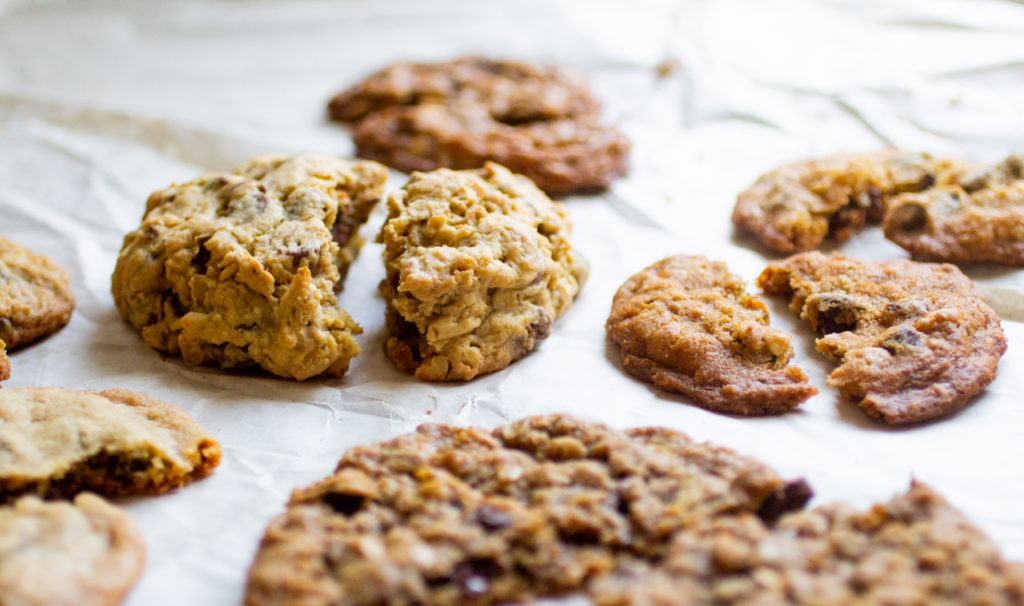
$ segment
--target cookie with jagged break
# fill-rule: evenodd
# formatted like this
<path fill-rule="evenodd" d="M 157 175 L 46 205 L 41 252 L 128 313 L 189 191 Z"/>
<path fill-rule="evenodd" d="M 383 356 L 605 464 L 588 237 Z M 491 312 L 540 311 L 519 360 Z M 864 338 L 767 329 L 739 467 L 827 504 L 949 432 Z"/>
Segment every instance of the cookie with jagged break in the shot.
<path fill-rule="evenodd" d="M 789 253 L 813 249 L 827 241 L 840 242 L 848 240 L 859 227 L 882 220 L 889 200 L 900 193 L 926 190 L 934 186 L 953 182 L 976 167 L 965 162 L 935 158 L 929 155 L 894 149 L 887 149 L 871 153 L 840 154 L 785 165 L 764 174 L 748 189 L 739 194 L 733 211 L 732 220 L 737 229 L 753 236 L 764 246 L 778 252 Z"/>
<path fill-rule="evenodd" d="M 398 367 L 428 381 L 467 380 L 505 367 L 535 349 L 551 331 L 555 321 L 572 306 L 588 270 L 585 260 L 569 246 L 571 226 L 564 206 L 549 199 L 531 181 L 491 162 L 482 169 L 470 171 L 437 170 L 429 173 L 415 173 L 403 189 L 388 198 L 388 218 L 377 239 L 385 245 L 384 259 L 386 275 L 380 287 L 387 306 L 385 351 Z"/>
<path fill-rule="evenodd" d="M 726 265 L 700 256 L 675 256 L 661 260 L 628 279 L 616 293 L 606 327 L 609 338 L 621 346 L 623 368 L 631 374 L 666 390 L 680 392 L 701 406 L 715 411 L 746 415 L 778 414 L 792 409 L 817 392 L 801 369 L 788 365 L 793 355 L 789 334 L 770 327 L 767 307 L 758 297 L 748 294 L 743 279 L 729 272 Z"/>
<path fill-rule="evenodd" d="M 1012 155 L 994 166 L 964 176 L 955 183 L 932 188 L 920 193 L 900 195 L 891 202 L 883 224 L 886 237 L 910 252 L 917 260 L 950 262 L 959 264 L 992 263 L 1013 266 L 1024 266 L 1024 155 Z"/>
<path fill-rule="evenodd" d="M 141 226 L 126 236 L 112 279 L 112 293 L 121 316 L 140 332 L 145 342 L 160 351 L 181 357 L 189 364 L 215 364 L 228 369 L 258 366 L 277 375 L 301 380 L 319 375 L 342 376 L 359 349 L 354 337 L 362 330 L 338 304 L 335 293 L 363 241 L 356 232 L 381 197 L 387 172 L 382 165 L 311 154 L 291 156 L 271 155 L 255 158 L 229 172 L 210 174 L 151 194 Z"/>
<path fill-rule="evenodd" d="M 68 273 L 49 258 L 31 251 L 0 236 L 0 338 L 10 350 L 41 339 L 59 330 L 69 321 L 75 304 Z"/>
<path fill-rule="evenodd" d="M 769 265 L 758 278 L 758 285 L 768 294 L 790 299 L 790 308 L 822 336 L 816 342 L 817 350 L 839 365 L 828 378 L 828 384 L 838 388 L 842 395 L 859 403 L 870 417 L 892 424 L 911 423 L 945 415 L 959 409 L 995 379 L 999 359 L 1006 350 L 1006 340 L 997 314 L 980 298 L 970 280 L 953 265 L 922 263 L 907 260 L 863 261 L 840 255 L 808 252 Z"/>
<path fill-rule="evenodd" d="M 28 493 L 48 498 L 67 498 L 85 489 L 109 496 L 123 496 L 161 493 L 206 476 L 220 463 L 221 446 L 190 416 L 178 407 L 132 391 L 116 389 L 100 392 L 74 391 L 52 388 L 11 388 L 0 390 L 0 504 Z"/>
<path fill-rule="evenodd" d="M 128 513 L 92 494 L 85 493 L 77 496 L 73 502 L 45 502 L 34 496 L 24 496 L 10 506 L 0 506 L 0 603 L 12 606 L 115 606 L 121 603 L 143 571 L 145 551 L 142 534 Z"/>

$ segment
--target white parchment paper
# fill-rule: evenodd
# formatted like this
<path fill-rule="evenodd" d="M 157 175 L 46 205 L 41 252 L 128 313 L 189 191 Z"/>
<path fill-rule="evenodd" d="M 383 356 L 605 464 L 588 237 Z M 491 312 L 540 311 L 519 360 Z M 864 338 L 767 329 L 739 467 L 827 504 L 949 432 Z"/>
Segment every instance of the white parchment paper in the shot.
<path fill-rule="evenodd" d="M 823 384 L 830 367 L 813 349 L 813 336 L 778 302 L 772 302 L 773 324 L 795 333 L 796 359 L 822 391 L 797 412 L 776 418 L 738 419 L 704 411 L 625 376 L 602 328 L 614 291 L 627 276 L 668 254 L 697 253 L 726 261 L 751 283 L 769 259 L 733 237 L 729 219 L 735 195 L 764 171 L 795 158 L 892 145 L 990 161 L 1024 146 L 1024 4 L 1001 0 L 846 0 L 508 2 L 391 0 L 387 2 L 154 2 L 0 2 L 0 234 L 48 255 L 70 270 L 79 304 L 69 325 L 50 339 L 13 353 L 11 386 L 43 385 L 91 389 L 121 387 L 138 390 L 184 407 L 224 445 L 224 462 L 211 477 L 170 495 L 124 502 L 144 532 L 149 551 L 144 575 L 128 600 L 129 605 L 220 605 L 240 602 L 247 567 L 267 521 L 282 511 L 289 492 L 329 474 L 346 447 L 394 437 L 426 421 L 495 426 L 533 413 L 566 412 L 618 426 L 668 425 L 756 456 L 789 477 L 805 476 L 817 491 L 816 503 L 841 499 L 864 505 L 905 489 L 912 477 L 932 484 L 991 535 L 1009 558 L 1024 559 L 1024 323 L 1024 271 L 977 268 L 969 272 L 1003 318 L 1010 345 L 996 381 L 965 410 L 941 421 L 906 429 L 881 428 Z M 602 196 L 568 198 L 577 246 L 592 262 L 593 274 L 575 305 L 538 351 L 503 371 L 461 385 L 424 384 L 395 370 L 381 352 L 384 306 L 375 289 L 383 274 L 379 245 L 369 244 L 350 273 L 340 302 L 364 328 L 361 353 L 344 379 L 297 382 L 185 365 L 149 349 L 115 311 L 108 284 L 123 234 L 138 225 L 149 192 L 209 170 L 227 169 L 252 155 L 275 150 L 353 153 L 347 131 L 324 120 L 324 103 L 337 90 L 397 59 L 437 60 L 470 53 L 564 63 L 587 71 L 610 119 L 634 139 L 633 172 Z M 840 248 L 868 258 L 905 257 L 902 250 L 869 229 Z M 668 59 L 679 63 L 676 72 L 660 78 L 655 67 Z M 383 218 L 378 211 L 362 233 L 372 239 Z"/>

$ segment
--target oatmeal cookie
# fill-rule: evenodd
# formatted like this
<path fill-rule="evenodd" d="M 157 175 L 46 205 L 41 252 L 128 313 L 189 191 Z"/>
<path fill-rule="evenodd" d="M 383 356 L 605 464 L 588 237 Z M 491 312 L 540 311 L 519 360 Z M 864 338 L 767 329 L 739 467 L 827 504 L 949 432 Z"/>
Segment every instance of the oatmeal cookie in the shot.
<path fill-rule="evenodd" d="M 956 183 L 930 189 L 920 193 L 899 195 L 891 202 L 883 226 L 886 237 L 909 251 L 915 259 L 963 264 L 987 262 L 1013 266 L 1024 266 L 1024 156 L 1015 155 L 988 169 L 966 175 Z"/>
<path fill-rule="evenodd" d="M 816 248 L 827 240 L 841 242 L 849 239 L 855 230 L 868 223 L 876 223 L 882 220 L 888 200 L 901 193 L 922 191 L 934 186 L 950 183 L 975 167 L 963 162 L 933 158 L 929 155 L 892 149 L 872 153 L 842 154 L 785 165 L 763 175 L 748 189 L 739 194 L 732 217 L 733 223 L 740 231 L 751 234 L 763 245 L 778 252 L 789 253 Z"/>
<path fill-rule="evenodd" d="M 998 361 L 1006 349 L 1006 340 L 996 313 L 981 300 L 970 280 L 953 265 L 919 263 L 907 260 L 862 261 L 837 254 L 802 253 L 769 265 L 757 281 L 767 294 L 791 298 L 789 307 L 823 336 L 816 341 L 816 349 L 840 365 L 828 378 L 829 384 L 838 388 L 843 396 L 858 402 L 870 417 L 892 424 L 910 423 L 948 414 L 961 408 L 995 378 Z"/>
<path fill-rule="evenodd" d="M 110 496 L 119 496 L 162 493 L 208 475 L 220 462 L 221 447 L 191 416 L 177 407 L 132 391 L 116 389 L 100 392 L 74 391 L 52 388 L 13 388 L 0 391 L 0 504 L 24 494 L 33 494 L 48 498 L 66 498 L 86 489 Z"/>
<path fill-rule="evenodd" d="M 747 293 L 743 279 L 729 272 L 725 264 L 697 256 L 674 256 L 659 261 L 627 280 L 616 293 L 606 327 L 609 338 L 621 346 L 623 367 L 631 374 L 664 389 L 683 393 L 699 405 L 714 411 L 747 415 L 777 414 L 788 411 L 817 392 L 800 368 L 787 365 L 793 355 L 789 335 L 770 327 L 767 308 L 760 299 Z"/>
<path fill-rule="evenodd" d="M 550 200 L 528 180 L 490 162 L 482 169 L 471 171 L 436 170 L 430 173 L 415 173 L 404 188 L 387 199 L 389 216 L 377 239 L 385 245 L 386 277 L 380 287 L 387 305 L 386 354 L 401 368 L 425 380 L 467 380 L 505 367 L 533 350 L 550 332 L 556 319 L 569 309 L 587 274 L 586 261 L 569 246 L 570 224 L 563 206 Z"/>
<path fill-rule="evenodd" d="M 359 349 L 353 336 L 362 330 L 343 309 L 338 308 L 335 293 L 363 241 L 356 233 L 382 195 L 387 169 L 375 163 L 350 161 L 305 153 L 290 157 L 274 155 L 255 158 L 228 173 L 213 173 L 151 194 L 141 226 L 126 236 L 112 280 L 112 293 L 122 317 L 140 332 L 145 342 L 160 351 L 181 357 L 189 364 L 216 364 L 226 368 L 260 367 L 277 375 L 301 380 L 319 375 L 342 376 Z"/>
<path fill-rule="evenodd" d="M 599 106 L 580 76 L 562 68 L 470 57 L 434 64 L 397 63 L 333 97 L 328 107 L 333 119 L 354 124 L 353 138 L 360 156 L 382 162 L 402 171 L 428 171 L 438 168 L 471 169 L 480 167 L 490 159 L 532 179 L 545 193 L 556 195 L 602 189 L 628 170 L 629 143 L 620 131 L 599 123 Z"/>
<path fill-rule="evenodd" d="M 70 319 L 75 303 L 67 272 L 47 257 L 33 252 L 0 236 L 0 338 L 10 350 L 32 342 L 54 333 L 65 325 Z"/>
<path fill-rule="evenodd" d="M 663 428 L 635 429 L 621 432 L 559 415 L 529 418 L 492 431 L 429 424 L 392 441 L 348 450 L 334 475 L 309 488 L 294 492 L 285 513 L 270 523 L 249 573 L 245 603 L 250 606 L 277 604 L 470 604 L 515 603 L 578 591 L 615 568 L 620 561 L 637 557 L 658 562 L 668 554 L 674 535 L 717 518 L 761 513 L 771 519 L 802 506 L 810 496 L 802 481 L 787 483 L 766 466 L 721 447 L 693 442 L 683 434 Z"/>
<path fill-rule="evenodd" d="M 0 383 L 10 377 L 10 361 L 6 354 L 6 350 L 4 341 L 0 340 Z"/>
<path fill-rule="evenodd" d="M 9 606 L 115 606 L 121 603 L 142 572 L 145 555 L 143 537 L 129 514 L 94 495 L 83 492 L 72 502 L 44 502 L 33 496 L 23 497 L 10 506 L 0 507 L 0 603 Z"/>

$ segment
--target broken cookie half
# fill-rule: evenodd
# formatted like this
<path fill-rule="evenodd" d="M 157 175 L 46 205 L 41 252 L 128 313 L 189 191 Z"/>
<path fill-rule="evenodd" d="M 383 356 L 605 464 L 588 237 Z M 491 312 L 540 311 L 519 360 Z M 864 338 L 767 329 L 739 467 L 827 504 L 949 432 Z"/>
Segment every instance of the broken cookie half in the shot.
<path fill-rule="evenodd" d="M 608 337 L 621 346 L 623 367 L 631 374 L 663 389 L 682 393 L 704 408 L 725 413 L 747 415 L 779 414 L 791 410 L 817 392 L 801 369 L 787 365 L 793 356 L 789 335 L 770 326 L 767 308 L 759 298 L 746 292 L 743 279 L 729 272 L 725 264 L 697 256 L 675 256 L 661 260 L 628 279 L 616 293 L 606 327 Z"/>

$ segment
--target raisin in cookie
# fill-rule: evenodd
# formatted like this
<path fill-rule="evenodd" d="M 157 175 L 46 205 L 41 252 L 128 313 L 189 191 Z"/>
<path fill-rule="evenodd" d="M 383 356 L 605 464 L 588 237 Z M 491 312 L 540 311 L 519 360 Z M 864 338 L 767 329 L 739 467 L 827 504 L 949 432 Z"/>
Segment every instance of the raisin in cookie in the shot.
<path fill-rule="evenodd" d="M 348 161 L 327 156 L 307 154 L 288 157 L 276 155 L 255 158 L 228 173 L 215 173 L 151 194 L 141 227 L 127 235 L 112 279 L 112 292 L 122 317 L 140 332 L 146 343 L 162 352 L 180 356 L 189 364 L 216 364 L 226 368 L 260 367 L 277 375 L 301 380 L 318 375 L 342 376 L 359 349 L 353 336 L 362 330 L 343 309 L 338 308 L 335 292 L 362 242 L 356 233 L 382 195 L 387 169 L 375 163 Z"/>
<path fill-rule="evenodd" d="M 558 415 L 529 418 L 492 431 L 429 424 L 389 442 L 351 449 L 342 458 L 334 475 L 309 488 L 294 492 L 286 512 L 270 523 L 249 573 L 245 603 L 250 606 L 277 604 L 474 604 L 515 603 L 582 590 L 625 560 L 640 558 L 656 562 L 664 557 L 676 534 L 715 518 L 762 512 L 772 518 L 802 506 L 810 496 L 802 482 L 787 483 L 760 463 L 718 446 L 695 443 L 681 433 L 658 427 L 621 432 Z"/>
<path fill-rule="evenodd" d="M 664 389 L 683 393 L 699 405 L 714 411 L 747 415 L 777 414 L 790 410 L 817 392 L 799 368 L 787 365 L 793 355 L 789 335 L 770 327 L 767 308 L 761 300 L 747 293 L 743 279 L 729 272 L 725 264 L 696 256 L 674 256 L 659 261 L 627 280 L 616 293 L 606 327 L 609 338 L 621 346 L 623 367 L 631 374 Z"/>
<path fill-rule="evenodd" d="M 77 496 L 73 502 L 44 502 L 33 496 L 23 497 L 12 505 L 0 507 L 0 603 L 11 606 L 115 606 L 121 603 L 142 572 L 145 554 L 142 535 L 128 513 L 91 494 L 85 493 Z"/>
<path fill-rule="evenodd" d="M 891 202 L 883 226 L 886 237 L 908 250 L 915 259 L 963 264 L 987 262 L 1013 266 L 1024 266 L 1024 156 L 1015 155 L 988 169 L 966 175 L 956 183 L 930 189 L 920 193 L 899 195 Z"/>
<path fill-rule="evenodd" d="M 0 338 L 10 350 L 35 341 L 53 333 L 64 326 L 70 319 L 75 303 L 67 272 L 47 257 L 33 252 L 0 236 Z"/>
<path fill-rule="evenodd" d="M 457 169 L 478 168 L 490 159 L 532 179 L 549 196 L 600 189 L 628 171 L 629 141 L 617 130 L 598 123 L 599 106 L 578 74 L 562 68 L 470 57 L 434 64 L 397 63 L 333 97 L 328 106 L 332 118 L 354 124 L 353 138 L 360 156 L 380 161 L 404 172 L 433 170 L 442 167 Z"/>
<path fill-rule="evenodd" d="M 888 201 L 900 193 L 921 191 L 936 185 L 949 183 L 975 168 L 967 163 L 933 158 L 929 155 L 892 149 L 872 153 L 836 155 L 784 165 L 761 176 L 750 188 L 739 194 L 731 220 L 739 230 L 752 235 L 763 245 L 776 251 L 788 253 L 816 248 L 827 240 L 841 242 L 849 239 L 856 229 L 868 223 L 876 223 L 882 220 Z"/>
<path fill-rule="evenodd" d="M 809 252 L 768 265 L 757 282 L 769 294 L 790 298 L 790 308 L 822 335 L 815 348 L 840 366 L 829 375 L 828 384 L 839 388 L 842 395 L 858 402 L 870 417 L 894 424 L 915 422 L 947 414 L 961 408 L 995 378 L 998 361 L 1007 348 L 998 315 L 981 300 L 969 279 L 953 265 L 919 263 L 907 260 L 862 261 L 836 254 Z"/>
<path fill-rule="evenodd" d="M 220 460 L 220 446 L 192 417 L 177 407 L 135 392 L 115 389 L 101 392 L 71 391 L 53 388 L 15 388 L 0 390 L 0 504 L 24 494 L 33 494 L 49 498 L 71 496 L 85 489 L 112 496 L 161 493 L 208 475 Z"/>
<path fill-rule="evenodd" d="M 404 188 L 387 199 L 389 216 L 377 239 L 385 245 L 386 278 L 380 286 L 387 305 L 386 353 L 399 367 L 425 380 L 469 380 L 480 374 L 496 371 L 529 353 L 550 333 L 554 321 L 570 308 L 587 273 L 586 261 L 569 246 L 570 224 L 563 206 L 550 200 L 528 180 L 490 162 L 481 170 L 456 172 L 446 169 L 414 174 Z"/>

